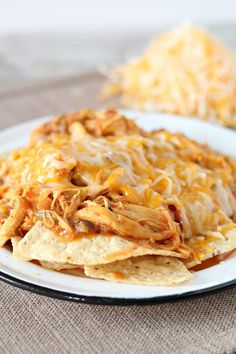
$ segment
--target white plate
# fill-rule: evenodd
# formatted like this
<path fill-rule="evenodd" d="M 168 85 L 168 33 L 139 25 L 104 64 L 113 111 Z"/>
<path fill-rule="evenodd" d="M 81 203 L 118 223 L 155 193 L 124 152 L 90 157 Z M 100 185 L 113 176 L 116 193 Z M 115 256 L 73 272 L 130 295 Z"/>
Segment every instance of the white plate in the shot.
<path fill-rule="evenodd" d="M 192 280 L 184 284 L 171 287 L 145 286 L 130 285 L 77 277 L 47 270 L 39 266 L 30 263 L 13 260 L 9 251 L 5 249 L 0 249 L 0 278 L 16 286 L 32 291 L 46 295 L 65 299 L 92 303 L 107 304 L 132 304 L 155 303 L 183 299 L 193 296 L 211 293 L 216 290 L 230 287 L 236 284 L 236 255 L 230 258 L 226 261 L 207 269 L 194 273 Z M 134 117 L 137 122 L 144 128 L 148 130 L 159 128 L 165 128 L 173 132 L 179 131 L 196 140 L 201 143 L 207 143 L 213 148 L 225 154 L 229 154 L 236 158 L 236 133 L 228 129 L 212 125 L 201 121 L 163 114 L 126 111 L 125 114 L 130 117 Z M 1 140 L 0 153 L 27 144 L 31 130 L 49 118 L 43 118 L 21 124 L 0 132 L 0 142 Z"/>

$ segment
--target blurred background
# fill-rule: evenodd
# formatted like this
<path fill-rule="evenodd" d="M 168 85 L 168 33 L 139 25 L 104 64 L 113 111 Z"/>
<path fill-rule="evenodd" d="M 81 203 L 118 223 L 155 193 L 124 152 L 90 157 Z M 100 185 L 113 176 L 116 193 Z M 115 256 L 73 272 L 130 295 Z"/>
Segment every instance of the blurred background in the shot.
<path fill-rule="evenodd" d="M 53 78 L 61 78 L 104 67 L 104 65 L 118 63 L 139 53 L 146 46 L 147 42 L 154 34 L 185 22 L 204 26 L 230 46 L 236 49 L 236 0 L 230 0 L 130 0 L 39 0 L 0 0 L 0 89 L 6 88 L 38 80 L 45 80 Z"/>

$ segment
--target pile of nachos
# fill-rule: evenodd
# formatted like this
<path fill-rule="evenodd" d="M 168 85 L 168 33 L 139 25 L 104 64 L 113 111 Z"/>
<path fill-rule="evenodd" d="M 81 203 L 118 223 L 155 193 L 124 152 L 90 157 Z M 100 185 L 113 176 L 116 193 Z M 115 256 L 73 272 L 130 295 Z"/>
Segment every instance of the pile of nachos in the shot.
<path fill-rule="evenodd" d="M 228 256 L 236 247 L 236 162 L 231 158 L 216 153 L 206 145 L 201 145 L 178 133 L 173 134 L 165 130 L 144 131 L 132 120 L 128 119 L 114 110 L 98 111 L 88 109 L 78 112 L 58 116 L 32 131 L 29 145 L 18 149 L 2 156 L 0 162 L 0 246 L 10 247 L 14 258 L 23 261 L 36 261 L 43 267 L 57 271 L 69 269 L 80 269 L 85 276 L 95 278 L 134 284 L 153 285 L 175 285 L 189 280 L 197 266 L 220 255 Z"/>

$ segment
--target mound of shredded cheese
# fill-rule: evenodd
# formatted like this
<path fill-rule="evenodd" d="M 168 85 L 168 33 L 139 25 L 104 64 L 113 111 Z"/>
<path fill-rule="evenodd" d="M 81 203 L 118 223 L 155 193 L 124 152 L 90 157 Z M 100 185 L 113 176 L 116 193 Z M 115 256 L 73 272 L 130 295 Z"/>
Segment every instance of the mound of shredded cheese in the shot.
<path fill-rule="evenodd" d="M 145 110 L 166 112 L 188 116 L 194 116 L 206 120 L 217 121 L 230 127 L 236 127 L 236 55 L 203 30 L 187 25 L 171 31 L 153 39 L 149 46 L 141 56 L 129 62 L 122 67 L 113 69 L 110 76 L 111 82 L 104 89 L 105 96 L 121 95 L 123 105 Z"/>

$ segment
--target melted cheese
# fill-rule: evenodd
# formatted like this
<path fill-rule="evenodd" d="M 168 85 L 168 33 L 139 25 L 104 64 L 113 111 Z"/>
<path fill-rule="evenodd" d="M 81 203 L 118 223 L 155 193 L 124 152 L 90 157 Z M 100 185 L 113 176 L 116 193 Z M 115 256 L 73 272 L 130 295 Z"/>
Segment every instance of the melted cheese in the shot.
<path fill-rule="evenodd" d="M 235 199 L 230 186 L 233 180 L 231 168 L 222 156 L 211 154 L 206 147 L 202 147 L 179 134 L 172 134 L 163 130 L 146 137 L 136 135 L 88 139 L 84 138 L 76 143 L 68 137 L 53 143 L 43 142 L 37 145 L 20 149 L 14 153 L 5 161 L 8 167 L 4 177 L 7 184 L 24 186 L 38 183 L 44 186 L 76 186 L 83 190 L 88 186 L 92 188 L 100 188 L 106 193 L 110 193 L 118 199 L 123 198 L 130 203 L 139 204 L 151 208 L 174 205 L 178 211 L 181 219 L 182 227 L 186 237 L 201 234 L 206 230 L 216 230 L 219 225 L 225 225 L 231 222 L 230 218 L 236 213 Z"/>

